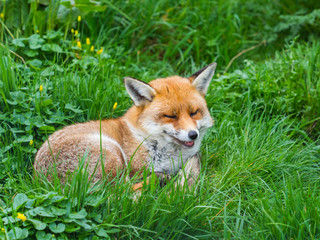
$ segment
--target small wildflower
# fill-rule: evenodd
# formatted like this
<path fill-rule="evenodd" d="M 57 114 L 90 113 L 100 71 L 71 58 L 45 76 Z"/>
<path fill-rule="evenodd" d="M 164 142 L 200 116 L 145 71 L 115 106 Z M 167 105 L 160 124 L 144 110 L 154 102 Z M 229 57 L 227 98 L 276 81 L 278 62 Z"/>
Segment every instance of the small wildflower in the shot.
<path fill-rule="evenodd" d="M 43 90 L 43 85 L 40 85 L 39 90 L 41 93 Z"/>
<path fill-rule="evenodd" d="M 26 221 L 27 218 L 26 217 L 24 214 L 18 213 L 17 218 L 22 220 L 23 222 Z"/>
<path fill-rule="evenodd" d="M 72 27 L 71 29 L 71 33 L 74 34 L 75 31 Z"/>
<path fill-rule="evenodd" d="M 140 55 L 140 50 L 138 50 L 137 53 L 137 55 Z"/>
<path fill-rule="evenodd" d="M 74 32 L 76 37 L 78 34 L 78 30 L 74 30 L 76 31 Z"/>
<path fill-rule="evenodd" d="M 52 235 L 53 239 L 55 236 L 53 233 Z"/>
<path fill-rule="evenodd" d="M 36 30 L 36 33 L 39 33 L 39 30 Z"/>
<path fill-rule="evenodd" d="M 98 56 L 99 55 L 103 52 L 103 48 L 101 48 L 101 49 L 97 51 Z"/>
<path fill-rule="evenodd" d="M 116 101 L 113 106 L 113 110 L 115 110 L 118 104 L 117 103 Z"/>
<path fill-rule="evenodd" d="M 81 16 L 79 15 L 77 19 L 79 23 L 81 20 Z"/>
<path fill-rule="evenodd" d="M 94 46 L 92 45 L 90 49 L 91 52 L 95 51 L 94 50 Z"/>
<path fill-rule="evenodd" d="M 4 13 L 0 13 L 0 16 L 3 20 L 4 18 Z"/>
<path fill-rule="evenodd" d="M 30 140 L 29 145 L 32 146 L 34 142 L 33 140 Z"/>
<path fill-rule="evenodd" d="M 79 41 L 77 41 L 77 44 L 78 48 L 81 48 L 81 42 Z"/>
<path fill-rule="evenodd" d="M 90 45 L 90 38 L 86 38 L 86 45 Z"/>
<path fill-rule="evenodd" d="M 1 228 L 1 232 L 5 233 L 3 232 L 5 232 L 5 228 Z"/>

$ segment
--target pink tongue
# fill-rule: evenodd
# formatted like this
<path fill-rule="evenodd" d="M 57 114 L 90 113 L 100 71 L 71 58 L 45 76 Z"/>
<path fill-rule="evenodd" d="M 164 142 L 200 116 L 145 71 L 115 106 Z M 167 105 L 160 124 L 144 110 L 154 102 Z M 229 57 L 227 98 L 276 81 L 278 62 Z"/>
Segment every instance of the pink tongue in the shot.
<path fill-rule="evenodd" d="M 193 141 L 187 142 L 189 141 L 185 141 L 184 144 L 189 147 L 193 146 L 194 144 L 194 142 Z"/>

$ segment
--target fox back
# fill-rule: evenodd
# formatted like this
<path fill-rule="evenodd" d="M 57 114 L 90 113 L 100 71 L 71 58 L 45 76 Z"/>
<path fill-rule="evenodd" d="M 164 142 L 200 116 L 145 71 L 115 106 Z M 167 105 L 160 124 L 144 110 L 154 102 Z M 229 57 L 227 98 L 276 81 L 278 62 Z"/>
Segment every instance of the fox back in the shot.
<path fill-rule="evenodd" d="M 113 119 L 83 123 L 68 126 L 52 134 L 39 150 L 36 156 L 35 169 L 44 173 L 50 178 L 53 169 L 56 169 L 60 177 L 64 180 L 68 172 L 72 172 L 77 169 L 80 157 L 86 154 L 89 172 L 94 175 L 94 181 L 102 178 L 104 174 L 115 176 L 118 170 L 130 167 L 130 175 L 140 172 L 145 168 L 160 173 L 175 175 L 187 161 L 198 153 L 202 139 L 207 129 L 212 126 L 213 120 L 209 112 L 204 98 L 216 67 L 214 62 L 188 78 L 175 76 L 153 80 L 148 84 L 130 77 L 124 78 L 125 87 L 134 103 L 133 107 L 128 110 L 125 115 L 117 119 Z"/>

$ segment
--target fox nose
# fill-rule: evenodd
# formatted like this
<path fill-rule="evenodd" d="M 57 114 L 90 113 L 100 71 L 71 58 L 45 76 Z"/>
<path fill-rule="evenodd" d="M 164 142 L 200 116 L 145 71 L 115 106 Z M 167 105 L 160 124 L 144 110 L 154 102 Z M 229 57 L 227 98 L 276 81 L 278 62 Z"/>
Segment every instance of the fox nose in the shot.
<path fill-rule="evenodd" d="M 191 130 L 188 134 L 188 137 L 193 140 L 194 140 L 198 137 L 198 133 L 197 132 L 192 130 L 192 132 Z"/>

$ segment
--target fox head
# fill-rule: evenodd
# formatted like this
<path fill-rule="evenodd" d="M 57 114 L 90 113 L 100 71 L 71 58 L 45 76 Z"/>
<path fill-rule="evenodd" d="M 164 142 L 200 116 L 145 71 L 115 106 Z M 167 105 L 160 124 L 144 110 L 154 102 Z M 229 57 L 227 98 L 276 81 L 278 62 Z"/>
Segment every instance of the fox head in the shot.
<path fill-rule="evenodd" d="M 156 141 L 163 141 L 167 143 L 172 143 L 179 147 L 190 149 L 195 148 L 199 148 L 201 140 L 206 130 L 213 125 L 213 120 L 210 115 L 204 98 L 216 68 L 216 63 L 212 63 L 191 76 L 192 77 L 186 78 L 175 76 L 153 80 L 148 84 L 133 78 L 129 77 L 124 78 L 125 87 L 133 101 L 135 106 L 130 109 L 127 114 L 127 118 L 131 126 L 139 132 L 136 133 L 146 138 L 158 139 Z"/>

